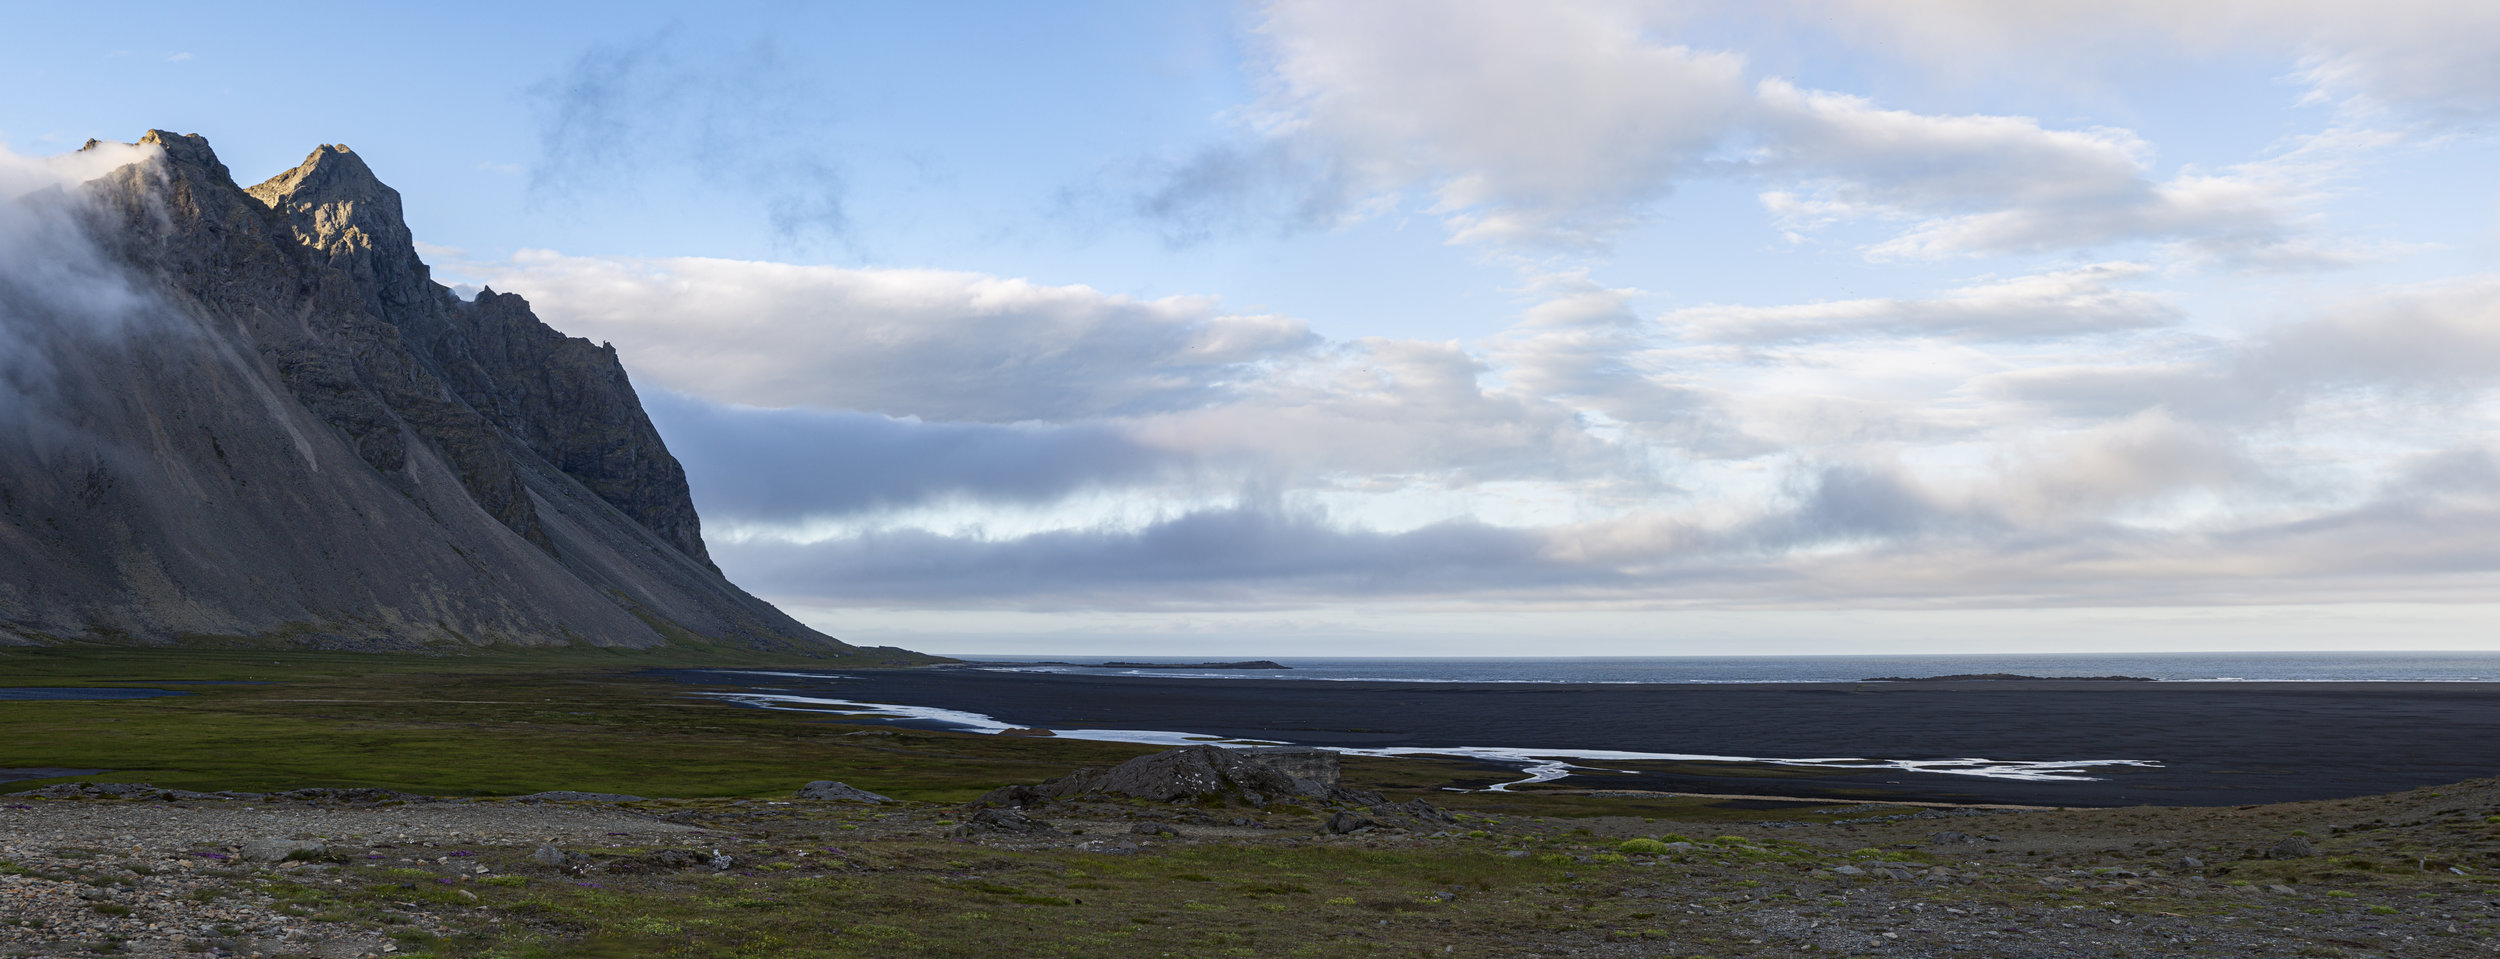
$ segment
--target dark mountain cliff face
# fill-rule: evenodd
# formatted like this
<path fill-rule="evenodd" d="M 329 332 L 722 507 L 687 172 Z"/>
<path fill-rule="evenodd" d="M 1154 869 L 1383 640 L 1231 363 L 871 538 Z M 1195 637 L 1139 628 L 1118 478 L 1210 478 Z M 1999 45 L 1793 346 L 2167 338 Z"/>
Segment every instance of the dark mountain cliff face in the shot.
<path fill-rule="evenodd" d="M 613 350 L 548 329 L 518 296 L 488 292 L 466 303 L 432 280 L 401 217 L 399 196 L 345 147 L 323 146 L 297 168 L 244 191 L 199 137 L 149 132 L 163 156 L 122 167 L 65 198 L 128 288 L 117 297 L 0 296 L 0 333 L 18 345 L 0 410 L 0 642 L 75 639 L 160 642 L 192 637 L 276 638 L 320 646 L 388 648 L 483 643 L 650 646 L 673 640 L 839 653 L 849 650 L 725 581 L 708 558 L 682 470 L 649 422 Z"/>

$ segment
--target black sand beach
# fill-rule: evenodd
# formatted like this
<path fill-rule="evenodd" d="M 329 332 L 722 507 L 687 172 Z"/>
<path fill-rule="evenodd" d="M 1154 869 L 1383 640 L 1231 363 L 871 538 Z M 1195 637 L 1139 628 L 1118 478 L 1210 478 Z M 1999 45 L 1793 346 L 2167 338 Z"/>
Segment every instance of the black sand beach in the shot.
<path fill-rule="evenodd" d="M 1506 747 L 1615 750 L 1778 758 L 2150 760 L 2159 768 L 2103 767 L 2091 782 L 2032 782 L 1893 770 L 1810 770 L 1749 763 L 1590 763 L 1638 771 L 1634 775 L 1576 773 L 1557 787 L 2055 805 L 2227 805 L 2368 795 L 2491 775 L 2500 769 L 2500 683 L 2110 683 L 2042 681 L 1723 685 L 1439 684 L 1079 676 L 942 668 L 865 671 L 827 682 L 751 675 L 751 686 L 844 699 L 971 711 L 1021 726 L 1178 731 L 1339 747 Z M 686 672 L 683 679 L 710 684 L 737 677 L 716 672 Z M 1488 767 L 1483 785 L 1517 778 Z"/>

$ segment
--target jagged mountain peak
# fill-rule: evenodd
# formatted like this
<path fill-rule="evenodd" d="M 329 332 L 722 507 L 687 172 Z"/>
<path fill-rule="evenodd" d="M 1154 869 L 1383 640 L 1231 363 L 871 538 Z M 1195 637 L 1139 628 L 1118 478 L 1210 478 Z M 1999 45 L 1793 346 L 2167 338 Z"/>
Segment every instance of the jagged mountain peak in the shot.
<path fill-rule="evenodd" d="M 118 261 L 144 313 L 123 327 L 178 333 L 105 342 L 92 336 L 47 339 L 53 411 L 0 402 L 0 641 L 142 641 L 216 637 L 360 648 L 489 643 L 646 646 L 688 640 L 841 654 L 848 649 L 726 582 L 707 557 L 682 470 L 652 426 L 613 352 L 546 327 L 519 296 L 499 294 L 464 303 L 430 278 L 401 215 L 400 196 L 347 147 L 325 144 L 292 169 L 245 191 L 201 136 L 153 130 L 141 139 L 163 153 L 90 180 L 79 192 L 95 209 L 85 226 L 101 256 Z M 73 327 L 76 317 L 10 316 L 12 322 Z M 53 423 L 5 421 L 39 412 Z"/>
<path fill-rule="evenodd" d="M 311 152 L 301 164 L 247 189 L 249 194 L 276 208 L 287 203 L 374 203 L 387 205 L 395 217 L 401 202 L 398 192 L 382 182 L 365 161 L 346 146 L 325 144 Z"/>

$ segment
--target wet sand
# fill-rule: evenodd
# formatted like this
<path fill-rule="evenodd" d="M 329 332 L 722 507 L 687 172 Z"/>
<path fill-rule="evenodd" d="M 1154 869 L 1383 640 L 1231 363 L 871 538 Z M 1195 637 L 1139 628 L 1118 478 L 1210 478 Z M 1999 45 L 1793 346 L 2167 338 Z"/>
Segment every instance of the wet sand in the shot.
<path fill-rule="evenodd" d="M 1597 763 L 1638 774 L 1574 774 L 1560 787 L 2058 805 L 2228 805 L 2370 795 L 2500 773 L 2500 683 L 2126 683 L 2037 681 L 1724 685 L 1440 684 L 1079 676 L 942 668 L 859 672 L 831 681 L 686 671 L 684 679 L 713 685 L 728 680 L 835 698 L 972 711 L 1020 726 L 1171 730 L 1339 747 L 1501 747 L 1598 749 L 1775 758 L 2150 760 L 2161 767 L 2097 769 L 2098 781 L 2041 783 L 1888 770 L 1834 772 L 1744 763 Z M 1517 778 L 1489 766 L 1480 785 Z"/>

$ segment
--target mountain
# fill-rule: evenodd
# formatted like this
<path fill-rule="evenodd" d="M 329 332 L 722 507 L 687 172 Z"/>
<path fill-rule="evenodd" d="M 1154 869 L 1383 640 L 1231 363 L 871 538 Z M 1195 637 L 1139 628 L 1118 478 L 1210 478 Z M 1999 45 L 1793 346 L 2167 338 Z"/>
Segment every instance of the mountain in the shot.
<path fill-rule="evenodd" d="M 839 655 L 852 650 L 727 582 L 709 559 L 683 472 L 646 416 L 613 349 L 549 329 L 520 296 L 486 291 L 467 301 L 432 280 L 402 217 L 400 197 L 346 146 L 321 146 L 299 166 L 248 189 L 238 186 L 202 137 L 149 131 L 129 162 L 86 182 L 14 198 L 21 222 L 70 224 L 36 239 L 0 237 L 0 261 L 14 248 L 35 251 L 0 270 L 0 642 L 277 642 L 323 648 L 385 649 L 488 645 L 653 647 L 673 642 Z"/>

